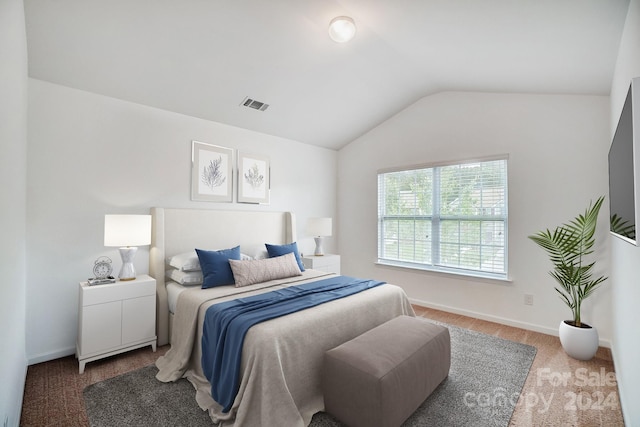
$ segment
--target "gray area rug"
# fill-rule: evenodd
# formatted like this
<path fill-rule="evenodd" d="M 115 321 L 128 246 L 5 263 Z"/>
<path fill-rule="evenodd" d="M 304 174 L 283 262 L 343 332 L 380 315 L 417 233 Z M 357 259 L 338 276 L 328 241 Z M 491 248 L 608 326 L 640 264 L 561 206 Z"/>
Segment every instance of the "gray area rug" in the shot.
<path fill-rule="evenodd" d="M 534 347 L 453 326 L 446 325 L 451 331 L 452 363 L 449 375 L 408 420 L 404 423 L 402 427 L 447 426 L 508 426 L 512 414 L 536 353 Z M 96 427 L 129 426 L 212 426 L 211 418 L 197 406 L 193 386 L 185 379 L 172 383 L 163 383 L 154 379 L 158 369 L 153 365 L 85 387 L 83 392 L 90 425 Z M 341 427 L 344 426 L 327 413 L 318 413 L 313 418 L 310 427 Z"/>

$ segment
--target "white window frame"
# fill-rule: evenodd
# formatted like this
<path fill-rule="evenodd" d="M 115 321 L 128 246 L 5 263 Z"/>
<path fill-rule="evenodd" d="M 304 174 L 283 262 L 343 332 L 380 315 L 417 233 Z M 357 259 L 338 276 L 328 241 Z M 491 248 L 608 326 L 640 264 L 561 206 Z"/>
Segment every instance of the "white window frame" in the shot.
<path fill-rule="evenodd" d="M 460 275 L 501 280 L 508 280 L 508 156 L 504 155 L 496 157 L 420 165 L 399 168 L 378 170 L 378 180 L 378 264 L 448 273 Z M 441 187 L 439 180 L 441 169 L 450 166 L 463 166 L 504 160 L 504 186 L 502 190 L 503 204 L 498 208 L 489 212 L 483 207 L 478 215 L 465 216 L 461 215 L 442 215 L 440 204 Z M 479 269 L 461 266 L 444 265 L 440 252 L 443 243 L 440 236 L 441 224 L 446 221 L 458 222 L 458 226 L 467 223 L 479 222 L 481 231 L 484 224 L 490 224 L 503 223 L 502 227 L 497 229 L 503 232 L 502 246 L 493 246 L 483 243 L 482 231 L 479 233 L 478 240 L 467 245 L 477 248 L 482 254 L 482 248 L 502 248 L 503 266 L 503 271 L 497 271 L 493 269 L 483 269 L 481 260 Z M 400 214 L 390 214 L 385 211 L 384 191 L 382 177 L 390 173 L 423 171 L 428 174 L 430 169 L 433 173 L 431 193 L 431 212 L 416 212 L 412 215 Z M 385 223 L 390 225 L 390 221 L 398 221 L 398 247 L 400 247 L 400 224 L 402 220 L 408 221 L 409 226 L 413 220 L 413 238 L 403 239 L 413 244 L 415 257 L 415 248 L 430 247 L 431 262 L 411 260 L 400 255 L 400 248 L 395 257 L 385 252 L 385 245 L 391 241 L 385 233 Z M 417 221 L 431 221 L 430 227 L 424 228 L 430 232 L 424 240 L 416 238 Z M 459 241 L 451 246 L 461 248 L 463 244 Z M 398 191 L 399 201 L 403 191 Z"/>

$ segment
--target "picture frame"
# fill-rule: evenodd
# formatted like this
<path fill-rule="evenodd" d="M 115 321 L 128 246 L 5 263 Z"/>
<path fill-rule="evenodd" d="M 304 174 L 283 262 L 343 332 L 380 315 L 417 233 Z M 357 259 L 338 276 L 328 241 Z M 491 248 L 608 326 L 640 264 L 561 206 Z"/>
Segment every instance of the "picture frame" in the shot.
<path fill-rule="evenodd" d="M 226 202 L 233 202 L 233 149 L 201 142 L 197 141 L 192 141 L 192 155 L 191 160 L 192 164 L 191 179 L 191 199 L 195 201 Z"/>
<path fill-rule="evenodd" d="M 250 153 L 238 152 L 238 195 L 237 200 L 241 203 L 268 204 L 270 200 L 270 161 L 269 157 Z"/>

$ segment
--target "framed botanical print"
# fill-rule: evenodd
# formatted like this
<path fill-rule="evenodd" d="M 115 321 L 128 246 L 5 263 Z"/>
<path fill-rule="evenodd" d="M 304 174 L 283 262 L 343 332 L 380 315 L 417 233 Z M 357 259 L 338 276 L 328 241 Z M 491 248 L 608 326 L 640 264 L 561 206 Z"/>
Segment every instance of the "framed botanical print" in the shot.
<path fill-rule="evenodd" d="M 270 163 L 269 158 L 264 156 L 238 152 L 238 202 L 247 203 L 269 203 L 270 191 Z"/>
<path fill-rule="evenodd" d="M 192 141 L 192 162 L 191 195 L 192 200 L 197 201 L 232 202 L 233 198 L 233 150 L 229 148 L 208 144 L 196 141 Z"/>

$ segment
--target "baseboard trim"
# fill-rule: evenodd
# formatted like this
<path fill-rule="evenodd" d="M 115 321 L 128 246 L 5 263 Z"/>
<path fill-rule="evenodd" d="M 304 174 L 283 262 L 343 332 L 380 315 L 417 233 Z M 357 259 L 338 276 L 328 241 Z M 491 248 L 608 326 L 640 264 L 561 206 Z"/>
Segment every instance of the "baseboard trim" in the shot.
<path fill-rule="evenodd" d="M 10 420 L 7 424 L 7 418 L 0 420 L 5 425 L 12 425 L 11 420 L 15 420 L 15 424 L 16 426 L 20 425 L 21 414 L 24 398 L 24 392 L 25 388 L 28 369 L 28 362 L 26 358 L 22 360 L 24 360 L 24 367 L 22 376 L 23 380 L 21 385 L 21 389 L 15 393 L 18 397 L 17 405 L 14 409 L 14 413 L 9 420 Z"/>
<path fill-rule="evenodd" d="M 627 424 L 625 418 L 625 410 L 627 407 L 624 393 L 622 387 L 620 387 L 620 381 L 618 378 L 618 400 L 620 404 L 621 411 L 625 425 Z M 618 375 L 617 368 L 619 366 L 618 361 L 617 352 L 615 351 L 615 347 L 612 342 L 611 351 L 613 362 L 615 372 L 616 370 L 616 375 Z"/>
<path fill-rule="evenodd" d="M 414 298 L 409 298 L 409 301 L 413 304 L 446 312 L 457 314 L 501 324 L 528 330 L 558 337 L 558 328 L 551 328 L 539 325 L 491 315 L 439 304 L 432 303 Z M 611 349 L 611 344 L 610 340 L 604 339 L 599 339 L 599 345 Z"/>
<path fill-rule="evenodd" d="M 46 353 L 42 353 L 37 355 L 29 356 L 28 361 L 28 365 L 33 365 L 39 363 L 45 362 L 72 355 L 74 355 L 76 350 L 74 346 L 73 348 L 62 349 L 55 351 Z"/>

